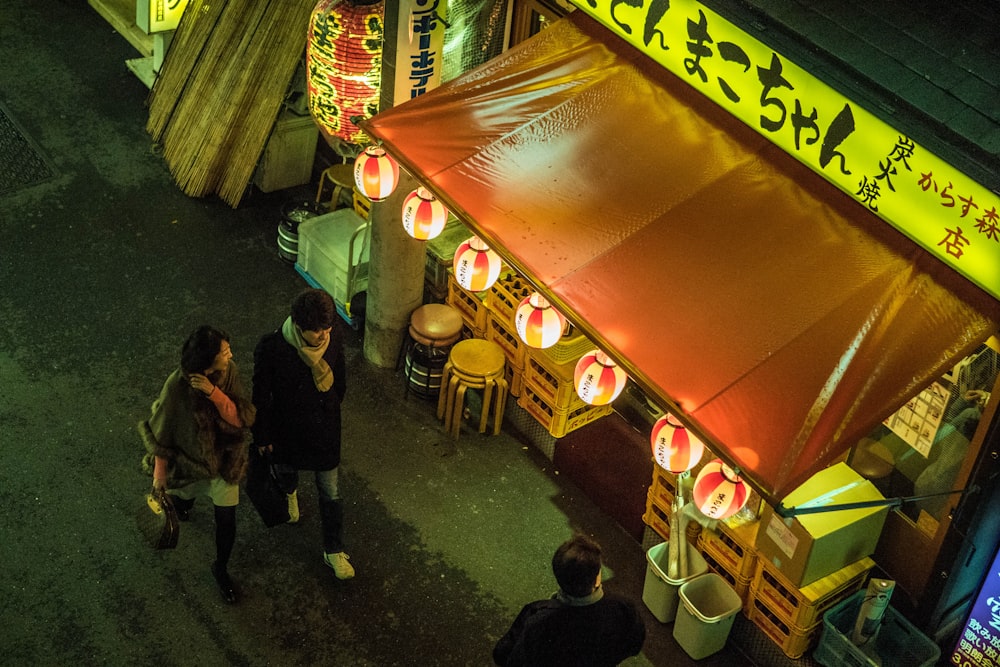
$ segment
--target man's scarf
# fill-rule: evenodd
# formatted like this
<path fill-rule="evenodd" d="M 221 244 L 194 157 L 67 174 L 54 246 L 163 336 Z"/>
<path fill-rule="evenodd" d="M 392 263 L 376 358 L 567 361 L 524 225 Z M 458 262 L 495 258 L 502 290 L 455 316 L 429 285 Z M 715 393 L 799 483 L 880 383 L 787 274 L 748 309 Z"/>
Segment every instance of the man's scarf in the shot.
<path fill-rule="evenodd" d="M 310 346 L 304 339 L 298 326 L 293 323 L 289 316 L 282 325 L 282 333 L 285 340 L 295 348 L 300 358 L 311 370 L 315 387 L 322 392 L 327 392 L 333 385 L 334 379 L 332 370 L 323 357 L 329 345 L 329 337 L 317 346 Z"/>

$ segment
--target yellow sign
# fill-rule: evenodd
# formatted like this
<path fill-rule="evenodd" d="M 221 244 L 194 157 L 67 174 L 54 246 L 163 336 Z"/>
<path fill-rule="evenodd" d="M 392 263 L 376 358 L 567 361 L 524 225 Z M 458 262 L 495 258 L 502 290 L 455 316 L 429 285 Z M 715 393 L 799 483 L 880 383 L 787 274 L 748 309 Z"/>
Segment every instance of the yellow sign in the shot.
<path fill-rule="evenodd" d="M 1000 197 L 766 46 L 694 0 L 572 0 L 574 4 L 846 193 L 994 297 L 1000 299 Z"/>
<path fill-rule="evenodd" d="M 176 29 L 179 23 L 184 10 L 188 4 L 188 0 L 148 0 L 149 10 L 149 33 L 170 31 Z"/>

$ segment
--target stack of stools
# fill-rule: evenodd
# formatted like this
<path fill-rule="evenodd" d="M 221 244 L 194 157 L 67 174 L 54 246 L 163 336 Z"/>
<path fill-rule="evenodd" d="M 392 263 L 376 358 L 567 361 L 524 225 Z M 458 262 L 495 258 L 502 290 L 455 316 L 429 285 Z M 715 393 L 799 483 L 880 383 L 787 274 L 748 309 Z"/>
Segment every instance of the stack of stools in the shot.
<path fill-rule="evenodd" d="M 500 432 L 508 389 L 505 377 L 506 359 L 502 348 L 495 343 L 481 339 L 465 339 L 453 346 L 443 370 L 437 413 L 439 419 L 444 419 L 446 433 L 457 439 L 460 432 L 465 406 L 465 394 L 468 389 L 482 390 L 483 396 L 479 432 L 484 434 L 491 411 L 493 416 L 493 435 Z"/>
<path fill-rule="evenodd" d="M 461 315 L 457 310 L 447 305 L 431 303 L 418 307 L 411 314 L 407 340 L 400 356 L 405 358 L 404 374 L 407 380 L 406 391 L 413 390 L 416 394 L 425 398 L 433 398 L 439 395 L 441 387 L 441 375 L 453 345 L 458 341 L 462 334 L 463 322 Z"/>

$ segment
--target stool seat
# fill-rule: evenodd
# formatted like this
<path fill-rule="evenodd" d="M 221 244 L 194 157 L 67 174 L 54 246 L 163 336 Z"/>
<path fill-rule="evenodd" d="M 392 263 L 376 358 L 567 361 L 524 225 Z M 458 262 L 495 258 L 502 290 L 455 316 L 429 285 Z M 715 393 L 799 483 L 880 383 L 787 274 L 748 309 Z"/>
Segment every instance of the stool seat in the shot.
<path fill-rule="evenodd" d="M 340 202 L 341 194 L 344 190 L 349 190 L 353 191 L 354 183 L 353 165 L 349 164 L 336 164 L 329 167 L 323 171 L 320 177 L 316 197 L 316 203 L 320 205 L 322 198 L 327 179 L 334 186 L 328 206 L 330 210 L 335 210 Z"/>
<path fill-rule="evenodd" d="M 863 438 L 856 447 L 850 465 L 864 478 L 870 480 L 878 480 L 887 477 L 892 471 L 894 467 L 894 457 L 887 447 L 881 442 L 867 438 Z"/>
<path fill-rule="evenodd" d="M 419 307 L 411 313 L 409 332 L 414 341 L 426 346 L 443 346 L 452 344 L 461 336 L 463 321 L 459 312 L 453 307 L 443 304 L 435 304 L 431 303 Z"/>
<path fill-rule="evenodd" d="M 440 394 L 440 381 L 443 367 L 446 363 L 451 346 L 461 338 L 464 324 L 460 312 L 449 305 L 432 303 L 419 306 L 411 313 L 406 335 L 401 346 L 396 366 L 397 370 L 402 366 L 406 377 L 406 395 L 413 389 L 424 398 L 433 399 Z"/>
<path fill-rule="evenodd" d="M 470 389 L 483 390 L 482 412 L 480 416 L 479 432 L 484 434 L 491 411 L 493 415 L 493 435 L 500 432 L 508 388 L 505 376 L 506 358 L 502 348 L 494 342 L 480 339 L 467 339 L 454 344 L 442 372 L 437 417 L 444 420 L 446 431 L 456 439 L 460 432 L 466 391 Z"/>
<path fill-rule="evenodd" d="M 503 350 L 495 343 L 481 339 L 469 339 L 456 344 L 453 348 L 449 357 L 449 363 L 453 366 L 455 371 L 467 376 L 473 376 L 486 377 L 504 373 L 506 359 Z"/>

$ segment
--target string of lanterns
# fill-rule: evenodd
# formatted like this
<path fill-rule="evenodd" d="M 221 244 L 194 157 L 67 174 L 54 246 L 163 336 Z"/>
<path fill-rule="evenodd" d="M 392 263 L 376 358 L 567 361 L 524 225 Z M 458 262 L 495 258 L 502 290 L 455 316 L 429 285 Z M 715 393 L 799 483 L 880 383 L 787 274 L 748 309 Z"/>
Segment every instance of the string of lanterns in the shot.
<path fill-rule="evenodd" d="M 749 496 L 749 487 L 736 470 L 716 458 L 705 465 L 697 475 L 692 492 L 692 500 L 700 512 L 711 519 L 724 520 L 742 509 Z M 650 436 L 653 457 L 657 464 L 678 476 L 678 487 L 702 458 L 706 449 L 704 443 L 692 434 L 669 412 L 654 423 Z M 596 348 L 582 355 L 575 368 L 574 385 L 579 398 L 589 405 L 605 405 L 618 398 L 629 377 L 607 354 Z M 522 300 L 515 310 L 513 323 L 519 337 L 526 345 L 538 349 L 546 349 L 558 343 L 567 327 L 567 320 L 541 293 L 533 292 Z M 479 236 L 472 236 L 457 247 L 453 260 L 454 276 L 459 285 L 472 293 L 489 290 L 501 274 L 502 260 Z M 357 158 L 354 169 L 355 183 L 359 191 L 371 201 L 382 201 L 391 195 L 399 181 L 399 166 L 380 146 L 368 146 Z M 404 229 L 412 238 L 431 241 L 443 231 L 449 214 L 445 206 L 424 187 L 418 186 L 405 198 L 401 212 Z"/>

